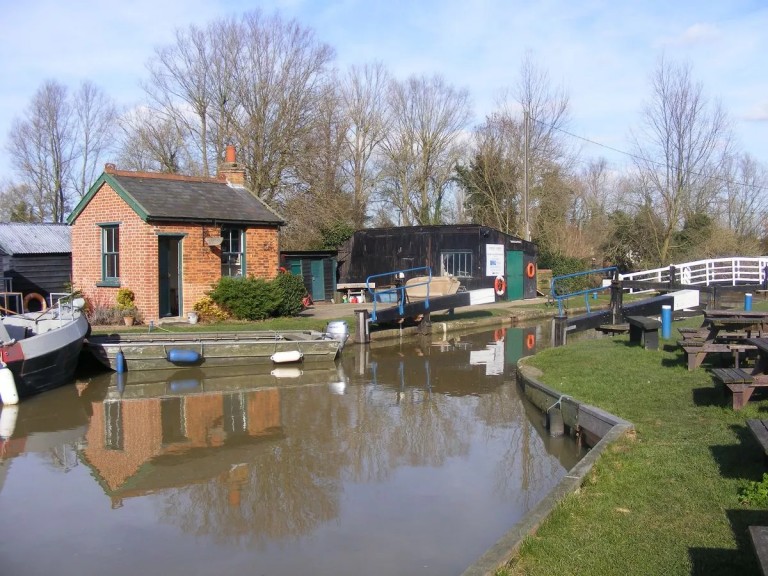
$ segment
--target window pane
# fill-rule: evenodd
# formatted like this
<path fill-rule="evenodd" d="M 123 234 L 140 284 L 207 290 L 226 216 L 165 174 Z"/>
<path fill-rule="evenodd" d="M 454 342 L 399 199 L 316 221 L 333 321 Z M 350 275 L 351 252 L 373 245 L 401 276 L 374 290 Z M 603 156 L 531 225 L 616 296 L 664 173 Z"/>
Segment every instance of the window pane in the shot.
<path fill-rule="evenodd" d="M 116 226 L 104 226 L 102 229 L 102 280 L 115 280 L 119 279 L 119 228 Z"/>
<path fill-rule="evenodd" d="M 441 275 L 450 275 L 467 278 L 472 276 L 472 253 L 469 251 L 446 251 L 441 253 Z"/>
<path fill-rule="evenodd" d="M 239 276 L 243 275 L 244 269 L 244 252 L 242 248 L 242 244 L 243 230 L 232 228 L 224 228 L 222 232 L 223 241 L 221 251 L 221 263 L 222 261 L 221 272 L 222 276 Z"/>

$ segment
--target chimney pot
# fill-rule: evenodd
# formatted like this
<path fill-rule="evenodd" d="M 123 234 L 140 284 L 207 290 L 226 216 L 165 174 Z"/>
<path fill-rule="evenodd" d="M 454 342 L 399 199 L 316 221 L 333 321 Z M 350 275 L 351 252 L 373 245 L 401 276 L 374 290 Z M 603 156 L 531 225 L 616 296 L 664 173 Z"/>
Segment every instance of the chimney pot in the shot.
<path fill-rule="evenodd" d="M 225 161 L 228 163 L 236 163 L 236 151 L 234 145 L 226 145 Z"/>

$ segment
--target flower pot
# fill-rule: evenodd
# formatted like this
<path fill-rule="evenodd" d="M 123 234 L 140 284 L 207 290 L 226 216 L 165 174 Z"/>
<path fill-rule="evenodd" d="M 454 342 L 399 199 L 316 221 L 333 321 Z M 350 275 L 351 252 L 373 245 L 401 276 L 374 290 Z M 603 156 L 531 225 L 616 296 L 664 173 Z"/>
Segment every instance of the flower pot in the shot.
<path fill-rule="evenodd" d="M 135 320 L 133 316 L 124 316 L 123 318 L 125 326 L 131 326 L 134 324 L 134 320 Z"/>

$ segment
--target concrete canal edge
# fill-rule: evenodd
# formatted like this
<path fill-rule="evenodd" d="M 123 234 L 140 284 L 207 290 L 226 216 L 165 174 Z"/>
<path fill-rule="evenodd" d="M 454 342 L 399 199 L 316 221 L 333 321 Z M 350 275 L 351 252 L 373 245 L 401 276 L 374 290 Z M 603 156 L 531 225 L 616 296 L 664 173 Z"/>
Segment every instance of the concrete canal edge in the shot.
<path fill-rule="evenodd" d="M 461 576 L 491 576 L 515 557 L 525 537 L 535 533 L 539 526 L 563 498 L 579 489 L 587 475 L 604 450 L 634 427 L 631 423 L 593 406 L 582 403 L 547 386 L 539 381 L 540 371 L 525 364 L 525 359 L 520 359 L 517 365 L 517 380 L 524 393 L 525 397 L 545 413 L 548 409 L 559 403 L 564 423 L 570 430 L 578 430 L 592 448 L 561 480 L 547 495 L 473 564 L 463 572 Z"/>

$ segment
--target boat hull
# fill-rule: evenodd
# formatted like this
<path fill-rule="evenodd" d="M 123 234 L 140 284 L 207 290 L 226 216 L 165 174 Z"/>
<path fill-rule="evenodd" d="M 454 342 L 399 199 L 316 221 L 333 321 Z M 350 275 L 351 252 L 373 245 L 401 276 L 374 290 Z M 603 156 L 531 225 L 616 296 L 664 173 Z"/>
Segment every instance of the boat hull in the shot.
<path fill-rule="evenodd" d="M 3 357 L 14 378 L 17 393 L 19 398 L 27 397 L 68 384 L 73 381 L 83 343 L 89 328 L 88 322 L 84 315 L 77 313 L 73 319 L 52 330 L 20 340 L 11 345 L 3 346 Z M 16 323 L 21 323 L 24 319 L 12 317 Z"/>
<path fill-rule="evenodd" d="M 329 362 L 335 360 L 340 351 L 342 343 L 321 333 L 312 331 L 295 331 L 278 333 L 227 333 L 98 335 L 90 337 L 86 342 L 86 348 L 101 364 L 113 370 L 118 370 L 118 354 L 122 352 L 124 369 L 128 371 L 168 369 L 191 366 L 202 366 L 209 367 L 273 363 L 272 356 L 278 353 L 300 352 L 301 362 Z"/>

